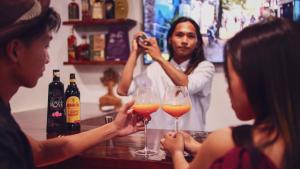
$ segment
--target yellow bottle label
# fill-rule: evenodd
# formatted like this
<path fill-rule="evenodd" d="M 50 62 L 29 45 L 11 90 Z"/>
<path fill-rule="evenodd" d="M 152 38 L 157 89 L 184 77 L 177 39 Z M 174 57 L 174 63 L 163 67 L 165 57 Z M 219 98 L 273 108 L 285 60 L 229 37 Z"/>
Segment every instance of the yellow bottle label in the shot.
<path fill-rule="evenodd" d="M 80 121 L 80 99 L 76 96 L 70 96 L 72 97 L 68 97 L 66 101 L 66 111 L 67 119 L 67 123 L 79 123 Z"/>

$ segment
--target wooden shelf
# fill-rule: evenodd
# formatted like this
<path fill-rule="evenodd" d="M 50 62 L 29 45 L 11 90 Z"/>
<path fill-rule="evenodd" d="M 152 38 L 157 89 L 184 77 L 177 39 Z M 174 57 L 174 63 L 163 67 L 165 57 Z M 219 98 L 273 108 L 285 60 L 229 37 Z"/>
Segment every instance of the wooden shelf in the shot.
<path fill-rule="evenodd" d="M 125 65 L 126 63 L 126 61 L 100 61 L 102 62 L 96 61 L 75 61 L 71 62 L 68 61 L 63 63 L 65 65 Z"/>
<path fill-rule="evenodd" d="M 109 27 L 114 26 L 127 26 L 128 29 L 130 29 L 134 27 L 137 23 L 135 20 L 129 19 L 99 19 L 95 20 L 91 19 L 92 20 L 87 20 L 81 21 L 83 20 L 73 21 L 65 21 L 64 20 L 63 25 L 71 25 L 75 27 L 83 27 L 90 26 L 88 27 L 99 26 L 105 26 Z"/>

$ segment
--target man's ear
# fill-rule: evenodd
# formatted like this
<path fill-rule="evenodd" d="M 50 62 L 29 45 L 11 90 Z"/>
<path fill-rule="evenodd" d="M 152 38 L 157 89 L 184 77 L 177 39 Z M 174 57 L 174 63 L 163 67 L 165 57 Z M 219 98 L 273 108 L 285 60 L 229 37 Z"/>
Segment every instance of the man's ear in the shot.
<path fill-rule="evenodd" d="M 22 45 L 20 40 L 13 39 L 15 40 L 11 40 L 10 43 L 9 41 L 6 47 L 6 52 L 9 60 L 13 62 L 17 62 L 18 60 L 18 56 L 20 52 L 19 52 L 21 45 Z"/>

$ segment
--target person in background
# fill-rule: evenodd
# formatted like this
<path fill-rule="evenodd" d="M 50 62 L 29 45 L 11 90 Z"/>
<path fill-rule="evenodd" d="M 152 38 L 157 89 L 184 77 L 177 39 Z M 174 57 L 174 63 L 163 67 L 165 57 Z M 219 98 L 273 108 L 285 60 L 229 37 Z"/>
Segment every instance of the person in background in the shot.
<path fill-rule="evenodd" d="M 117 90 L 118 94 L 123 96 L 133 93 L 139 84 L 138 85 L 138 80 L 133 78 L 134 69 L 137 63 L 138 56 L 142 53 L 145 52 L 150 55 L 155 62 L 148 66 L 142 74 L 145 74 L 144 83 L 150 84 L 155 89 L 157 89 L 161 97 L 164 95 L 166 87 L 175 85 L 180 86 L 187 86 L 192 102 L 192 109 L 186 114 L 179 118 L 179 128 L 187 130 L 205 130 L 205 118 L 210 102 L 212 81 L 215 70 L 214 65 L 205 59 L 203 48 L 203 42 L 199 27 L 194 20 L 186 17 L 180 17 L 172 24 L 167 36 L 167 46 L 170 56 L 170 60 L 166 61 L 162 56 L 160 49 L 155 38 L 148 38 L 144 40 L 144 43 L 137 43 L 136 39 L 144 33 L 140 32 L 136 33 L 135 37 L 132 44 L 132 50 L 124 69 Z M 159 111 L 151 115 L 151 120 L 149 123 L 149 128 L 172 129 L 174 128 L 174 118 L 165 113 L 161 109 Z"/>
<path fill-rule="evenodd" d="M 38 141 L 24 133 L 14 119 L 11 113 L 9 102 L 10 100 L 20 87 L 33 88 L 37 83 L 38 79 L 42 76 L 45 69 L 45 64 L 49 63 L 49 58 L 47 50 L 52 37 L 51 32 L 59 30 L 60 22 L 60 17 L 53 9 L 49 7 L 50 0 L 0 0 L 0 7 L 0 87 L 0 162 L 0 169 L 29 169 L 58 162 L 71 157 L 103 141 L 116 136 L 123 136 L 143 129 L 143 125 L 128 110 L 134 102 L 131 102 L 121 108 L 114 121 L 110 123 L 92 130 L 74 135 L 61 137 L 42 141 Z"/>
<path fill-rule="evenodd" d="M 227 41 L 224 50 L 225 61 L 224 66 L 225 75 L 229 85 L 228 92 L 231 100 L 232 106 L 238 118 L 243 121 L 254 119 L 254 125 L 244 125 L 228 128 L 218 130 L 210 134 L 206 140 L 201 144 L 192 139 L 192 137 L 185 133 L 168 133 L 161 141 L 162 147 L 172 155 L 175 169 L 182 169 L 187 168 L 191 169 L 200 168 L 206 169 L 208 168 L 215 169 L 219 168 L 234 169 L 248 169 L 252 168 L 261 169 L 296 169 L 300 168 L 300 139 L 299 135 L 300 129 L 300 106 L 299 102 L 300 98 L 300 69 L 299 65 L 300 59 L 300 50 L 299 46 L 300 40 L 300 30 L 295 24 L 282 18 L 272 18 L 250 26 L 245 28 Z M 189 164 L 184 158 L 183 153 L 184 147 L 195 154 L 193 161 Z"/>

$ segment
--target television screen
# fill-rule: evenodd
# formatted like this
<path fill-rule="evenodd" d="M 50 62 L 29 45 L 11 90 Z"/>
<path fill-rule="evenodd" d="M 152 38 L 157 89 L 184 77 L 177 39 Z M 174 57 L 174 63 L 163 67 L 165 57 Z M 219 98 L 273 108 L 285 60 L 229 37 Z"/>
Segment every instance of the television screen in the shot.
<path fill-rule="evenodd" d="M 166 36 L 172 22 L 177 18 L 181 16 L 186 16 L 192 18 L 199 24 L 205 45 L 204 48 L 206 58 L 210 61 L 216 63 L 223 63 L 223 47 L 226 40 L 248 25 L 255 23 L 271 15 L 278 16 L 280 15 L 278 11 L 283 7 L 285 11 L 284 14 L 289 16 L 291 10 L 287 4 L 279 4 L 274 0 L 267 1 L 263 0 L 217 0 L 143 0 L 144 32 L 149 36 L 156 38 L 160 47 L 162 54 L 165 59 L 169 58 L 167 47 L 167 43 Z M 149 64 L 153 61 L 150 56 L 146 55 L 144 57 L 144 64 Z"/>
<path fill-rule="evenodd" d="M 293 20 L 297 22 L 300 22 L 300 0 L 295 0 L 294 3 L 294 7 L 293 11 L 294 9 L 293 13 L 294 15 L 293 16 Z"/>

